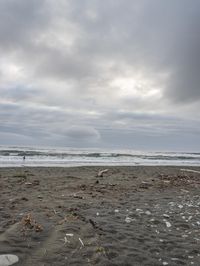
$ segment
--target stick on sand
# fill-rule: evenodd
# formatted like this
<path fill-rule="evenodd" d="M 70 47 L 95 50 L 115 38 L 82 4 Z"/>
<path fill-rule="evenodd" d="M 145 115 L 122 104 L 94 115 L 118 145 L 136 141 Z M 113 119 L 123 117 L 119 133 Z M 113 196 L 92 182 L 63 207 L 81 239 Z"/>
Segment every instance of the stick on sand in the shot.
<path fill-rule="evenodd" d="M 180 171 L 191 172 L 195 173 L 199 173 L 200 175 L 200 171 L 198 171 L 190 169 L 180 169 Z"/>

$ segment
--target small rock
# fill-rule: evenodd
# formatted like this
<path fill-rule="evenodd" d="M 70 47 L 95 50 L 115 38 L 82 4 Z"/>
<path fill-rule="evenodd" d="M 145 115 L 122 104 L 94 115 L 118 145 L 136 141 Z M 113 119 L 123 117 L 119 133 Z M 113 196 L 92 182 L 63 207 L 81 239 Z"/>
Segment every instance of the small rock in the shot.
<path fill-rule="evenodd" d="M 177 258 L 171 258 L 172 261 L 179 261 L 179 259 Z"/>
<path fill-rule="evenodd" d="M 143 212 L 143 210 L 138 208 L 138 209 L 135 210 L 138 212 L 144 213 Z"/>
<path fill-rule="evenodd" d="M 171 227 L 171 223 L 167 221 L 165 221 L 166 225 L 168 228 Z"/>
<path fill-rule="evenodd" d="M 167 218 L 171 217 L 169 215 L 165 214 L 163 214 L 163 217 Z"/>
<path fill-rule="evenodd" d="M 66 233 L 66 237 L 67 236 L 73 237 L 75 235 L 72 233 Z"/>
<path fill-rule="evenodd" d="M 25 182 L 24 184 L 27 186 L 31 186 L 33 184 L 30 182 Z"/>
<path fill-rule="evenodd" d="M 178 205 L 178 208 L 182 209 L 183 207 L 183 205 Z"/>
<path fill-rule="evenodd" d="M 126 223 L 131 223 L 132 219 L 130 217 L 126 217 L 125 220 Z"/>

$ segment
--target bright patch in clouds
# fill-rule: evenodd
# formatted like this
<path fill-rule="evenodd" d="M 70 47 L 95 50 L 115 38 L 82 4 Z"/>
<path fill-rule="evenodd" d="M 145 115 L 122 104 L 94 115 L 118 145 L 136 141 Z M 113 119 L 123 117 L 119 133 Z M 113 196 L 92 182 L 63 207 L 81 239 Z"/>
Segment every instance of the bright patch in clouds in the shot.
<path fill-rule="evenodd" d="M 139 98 L 145 98 L 150 96 L 161 97 L 161 90 L 157 89 L 154 88 L 152 83 L 153 82 L 135 78 L 117 78 L 111 82 L 111 86 L 115 87 L 119 89 L 119 96 L 127 96 Z"/>

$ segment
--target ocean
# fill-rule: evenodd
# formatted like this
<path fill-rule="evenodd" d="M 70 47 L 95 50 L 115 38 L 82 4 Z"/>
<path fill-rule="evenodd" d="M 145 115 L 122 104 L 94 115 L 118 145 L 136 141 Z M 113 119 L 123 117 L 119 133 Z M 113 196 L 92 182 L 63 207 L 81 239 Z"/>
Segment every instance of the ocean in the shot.
<path fill-rule="evenodd" d="M 149 152 L 129 150 L 118 150 L 86 149 L 64 148 L 46 148 L 32 147 L 10 146 L 0 146 L 0 167 L 9 167 L 32 166 L 52 166 L 56 167 L 63 166 L 61 167 L 82 166 L 90 166 L 94 165 L 99 166 L 105 165 L 110 166 L 114 165 L 123 166 L 148 165 L 169 165 L 182 166 L 186 165 L 191 166 L 200 166 L 200 153 L 194 152 Z M 25 156 L 25 160 L 23 160 L 23 156 Z"/>

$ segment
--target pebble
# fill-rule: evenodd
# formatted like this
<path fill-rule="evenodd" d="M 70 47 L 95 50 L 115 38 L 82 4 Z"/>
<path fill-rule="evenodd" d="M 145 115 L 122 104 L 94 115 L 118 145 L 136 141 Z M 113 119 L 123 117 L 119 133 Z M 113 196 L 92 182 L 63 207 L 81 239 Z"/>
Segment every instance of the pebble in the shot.
<path fill-rule="evenodd" d="M 138 209 L 135 210 L 138 212 L 143 212 L 143 210 L 138 208 Z"/>
<path fill-rule="evenodd" d="M 164 261 L 163 264 L 164 265 L 168 265 L 168 262 Z"/>
<path fill-rule="evenodd" d="M 73 237 L 75 235 L 72 233 L 66 233 L 66 237 L 67 236 Z"/>
<path fill-rule="evenodd" d="M 125 220 L 126 223 L 131 223 L 132 219 L 130 217 L 126 217 Z"/>
<path fill-rule="evenodd" d="M 33 184 L 30 182 L 25 182 L 24 184 L 28 186 L 31 186 Z"/>
<path fill-rule="evenodd" d="M 171 258 L 172 261 L 179 261 L 179 259 L 177 258 Z"/>
<path fill-rule="evenodd" d="M 4 255 L 0 255 L 0 266 L 7 266 L 12 265 L 18 262 L 19 260 L 19 259 L 16 255 L 8 254 L 2 254 Z"/>
<path fill-rule="evenodd" d="M 171 227 L 171 223 L 166 221 L 165 220 L 166 225 L 168 228 Z"/>
<path fill-rule="evenodd" d="M 163 217 L 167 218 L 171 217 L 169 215 L 165 214 L 163 214 Z"/>

